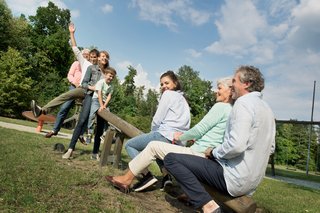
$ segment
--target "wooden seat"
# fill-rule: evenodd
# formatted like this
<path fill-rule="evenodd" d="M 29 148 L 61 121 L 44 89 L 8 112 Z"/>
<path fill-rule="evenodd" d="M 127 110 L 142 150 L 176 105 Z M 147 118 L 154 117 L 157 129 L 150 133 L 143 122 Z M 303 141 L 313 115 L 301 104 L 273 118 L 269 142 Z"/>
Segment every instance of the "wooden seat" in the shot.
<path fill-rule="evenodd" d="M 233 197 L 229 195 L 223 194 L 214 188 L 209 186 L 205 184 L 203 184 L 206 190 L 216 202 L 224 208 L 227 212 L 248 213 L 254 213 L 256 210 L 257 206 L 254 200 L 250 197 L 245 195 L 243 196 L 237 197 Z"/>

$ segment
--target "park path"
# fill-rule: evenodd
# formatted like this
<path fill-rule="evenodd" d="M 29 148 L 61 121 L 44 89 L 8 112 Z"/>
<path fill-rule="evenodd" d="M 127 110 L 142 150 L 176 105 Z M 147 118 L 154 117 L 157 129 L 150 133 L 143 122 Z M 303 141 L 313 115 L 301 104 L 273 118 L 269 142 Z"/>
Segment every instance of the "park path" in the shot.
<path fill-rule="evenodd" d="M 272 179 L 289 183 L 297 185 L 315 189 L 320 190 L 320 183 L 312 181 L 302 180 L 287 177 L 279 176 L 269 176 L 269 175 L 265 177 L 271 179 Z"/>
<path fill-rule="evenodd" d="M 42 131 L 40 132 L 36 132 L 36 128 L 35 127 L 31 127 L 22 125 L 16 124 L 5 122 L 0 121 L 0 127 L 6 128 L 13 129 L 20 131 L 29 132 L 43 135 L 43 136 L 51 130 L 42 129 Z M 71 139 L 72 135 L 67 133 L 59 132 L 57 136 L 53 136 L 56 137 L 58 137 L 67 139 Z"/>
<path fill-rule="evenodd" d="M 315 182 L 311 181 L 301 180 L 290 178 L 279 176 L 266 176 L 266 178 L 273 179 L 280 181 L 282 181 L 293 184 L 306 187 L 315 189 L 320 190 L 320 183 Z M 43 136 L 48 132 L 51 130 L 42 129 L 42 131 L 40 132 L 36 132 L 35 127 L 31 127 L 22 125 L 9 123 L 0 121 L 0 127 L 18 130 L 19 131 L 32 132 L 30 133 L 42 134 Z M 72 135 L 72 134 L 65 133 L 59 132 L 60 133 L 56 136 L 54 137 L 58 137 L 67 139 L 71 139 Z"/>

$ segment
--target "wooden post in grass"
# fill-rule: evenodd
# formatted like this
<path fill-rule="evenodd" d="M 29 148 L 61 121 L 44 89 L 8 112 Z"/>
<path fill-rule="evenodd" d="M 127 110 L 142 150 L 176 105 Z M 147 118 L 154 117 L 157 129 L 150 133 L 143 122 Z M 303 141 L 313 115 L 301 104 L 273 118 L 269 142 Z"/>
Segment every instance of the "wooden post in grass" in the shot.
<path fill-rule="evenodd" d="M 121 162 L 121 152 L 125 136 L 129 137 L 130 138 L 134 137 L 143 133 L 143 132 L 127 122 L 110 112 L 106 110 L 104 110 L 100 112 L 97 114 L 109 123 L 109 127 L 107 131 L 106 131 L 104 143 L 102 148 L 102 152 L 100 160 L 100 166 L 104 166 L 108 164 L 108 163 L 112 163 L 114 167 L 118 167 L 120 162 Z M 111 150 L 113 139 L 116 136 L 116 140 L 114 145 L 113 150 Z"/>
<path fill-rule="evenodd" d="M 107 165 L 108 161 L 108 159 L 111 153 L 111 149 L 112 141 L 116 131 L 113 129 L 109 127 L 106 131 L 106 132 L 102 149 L 102 151 L 100 159 L 100 166 L 103 166 Z"/>

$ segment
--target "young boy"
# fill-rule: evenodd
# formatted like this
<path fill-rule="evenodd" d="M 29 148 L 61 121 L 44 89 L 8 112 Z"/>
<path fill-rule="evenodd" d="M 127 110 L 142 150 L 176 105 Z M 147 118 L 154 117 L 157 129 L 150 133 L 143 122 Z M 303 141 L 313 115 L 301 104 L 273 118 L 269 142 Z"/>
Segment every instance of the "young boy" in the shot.
<path fill-rule="evenodd" d="M 96 84 L 96 89 L 98 96 L 98 98 L 92 99 L 92 105 L 90 106 L 94 109 L 89 112 L 94 112 L 96 113 L 98 109 L 100 111 L 99 112 L 106 108 L 109 103 L 111 99 L 111 96 L 114 90 L 112 85 L 111 84 L 112 80 L 113 80 L 117 73 L 115 69 L 111 67 L 107 67 L 109 68 L 106 68 L 104 73 L 105 77 Z M 93 147 L 91 159 L 99 161 L 100 160 L 99 155 L 99 151 L 101 139 L 100 136 L 102 136 L 105 125 L 105 120 L 102 118 L 97 114 L 97 123 L 96 134 L 95 134 Z M 96 107 L 91 106 L 95 104 Z"/>
<path fill-rule="evenodd" d="M 89 116 L 88 125 L 87 130 L 88 128 L 88 134 L 86 140 L 87 144 L 91 143 L 92 133 L 93 135 L 94 130 L 93 126 L 96 114 L 98 110 L 100 111 L 107 108 L 108 105 L 111 99 L 111 98 L 113 91 L 113 87 L 111 83 L 113 79 L 116 75 L 116 71 L 113 67 L 109 67 L 104 70 L 103 75 L 104 73 L 104 78 L 99 80 L 96 84 L 95 87 L 95 91 L 92 98 L 91 107 Z"/>

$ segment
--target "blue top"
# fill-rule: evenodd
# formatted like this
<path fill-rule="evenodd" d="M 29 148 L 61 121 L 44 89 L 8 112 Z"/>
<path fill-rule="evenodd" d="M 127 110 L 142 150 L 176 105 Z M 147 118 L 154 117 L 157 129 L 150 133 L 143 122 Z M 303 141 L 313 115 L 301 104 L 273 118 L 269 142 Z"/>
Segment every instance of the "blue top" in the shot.
<path fill-rule="evenodd" d="M 153 118 L 151 125 L 151 131 L 156 131 L 171 141 L 173 140 L 173 136 L 174 132 L 184 132 L 190 128 L 190 109 L 188 103 L 184 97 L 182 92 L 178 91 L 166 90 L 162 95 L 159 102 L 157 110 Z"/>
<path fill-rule="evenodd" d="M 88 89 L 88 86 L 95 86 L 95 85 L 102 77 L 103 76 L 101 71 L 99 67 L 99 65 L 90 65 L 87 70 L 85 74 L 84 78 L 82 82 L 82 89 L 83 87 L 86 91 L 85 94 L 93 94 L 94 91 Z"/>

